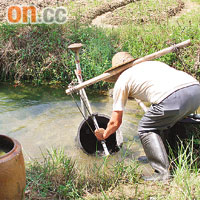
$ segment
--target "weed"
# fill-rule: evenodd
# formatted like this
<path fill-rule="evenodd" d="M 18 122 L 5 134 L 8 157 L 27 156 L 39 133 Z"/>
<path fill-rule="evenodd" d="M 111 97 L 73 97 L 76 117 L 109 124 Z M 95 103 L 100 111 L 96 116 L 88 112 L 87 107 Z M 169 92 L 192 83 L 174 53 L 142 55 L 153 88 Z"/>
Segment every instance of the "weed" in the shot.
<path fill-rule="evenodd" d="M 73 24 L 69 25 L 72 27 L 65 27 L 58 25 L 42 25 L 20 26 L 12 27 L 12 25 L 3 24 L 0 28 L 2 35 L 0 42 L 2 47 L 1 62 L 1 80 L 14 80 L 24 82 L 32 82 L 36 84 L 42 84 L 44 81 L 52 83 L 70 83 L 75 78 L 74 71 L 75 68 L 74 55 L 67 50 L 68 44 L 76 42 L 82 42 L 84 46 L 81 52 L 81 64 L 84 80 L 89 79 L 104 72 L 111 65 L 110 62 L 114 49 L 109 41 L 108 37 L 106 35 L 105 31 L 92 27 L 83 27 L 79 29 L 73 28 Z M 105 84 L 96 84 L 95 87 L 99 87 Z"/>
<path fill-rule="evenodd" d="M 13 80 L 23 82 L 32 82 L 39 85 L 45 82 L 52 84 L 59 83 L 65 85 L 70 83 L 75 77 L 74 73 L 75 65 L 73 53 L 68 51 L 67 46 L 72 43 L 79 42 L 85 44 L 80 53 L 80 57 L 84 80 L 87 80 L 102 73 L 111 66 L 112 56 L 119 51 L 127 51 L 132 54 L 135 58 L 141 57 L 187 39 L 192 39 L 192 45 L 178 52 L 168 54 L 158 59 L 176 68 L 189 72 L 198 79 L 200 75 L 198 58 L 199 52 L 199 40 L 200 36 L 199 21 L 199 9 L 174 21 L 167 20 L 159 23 L 152 21 L 147 24 L 143 24 L 123 26 L 113 30 L 98 28 L 81 23 L 79 14 L 74 12 L 75 18 L 64 25 L 47 25 L 43 24 L 37 25 L 18 25 L 0 24 L 0 42 L 1 50 L 0 55 L 1 59 L 0 66 L 0 79 L 4 81 Z M 103 82 L 95 84 L 91 87 L 95 89 L 106 89 L 113 85 Z"/>
<path fill-rule="evenodd" d="M 200 48 L 199 9 L 184 15 L 176 20 L 170 20 L 169 15 L 163 20 L 159 19 L 163 11 L 167 14 L 167 7 L 163 7 L 161 11 L 155 9 L 156 6 L 153 1 L 138 1 L 138 9 L 132 10 L 135 12 L 139 11 L 140 13 L 136 13 L 138 19 L 135 24 L 122 26 L 116 29 L 103 29 L 82 23 L 81 17 L 90 10 L 87 6 L 79 6 L 77 11 L 77 3 L 72 1 L 69 6 L 71 7 L 70 13 L 72 20 L 64 25 L 18 25 L 0 24 L 0 81 L 6 81 L 29 82 L 39 85 L 45 83 L 53 84 L 57 83 L 65 85 L 69 84 L 75 77 L 74 71 L 75 67 L 74 54 L 66 49 L 70 43 L 80 42 L 84 44 L 80 54 L 81 65 L 84 81 L 102 73 L 111 66 L 112 56 L 119 51 L 128 51 L 135 58 L 139 58 L 188 39 L 192 39 L 192 43 L 190 47 L 183 49 L 179 52 L 170 53 L 158 59 L 178 69 L 186 71 L 194 76 L 199 80 L 200 74 L 199 60 Z M 95 163 L 91 168 L 86 171 L 79 171 L 76 166 L 76 163 L 66 157 L 63 150 L 57 150 L 49 151 L 44 157 L 43 162 L 35 161 L 27 165 L 27 179 L 26 198 L 31 199 L 83 199 L 88 193 L 104 195 L 93 199 L 128 199 L 124 193 L 120 194 L 119 198 L 114 195 L 109 195 L 107 191 L 114 191 L 114 189 L 123 185 L 131 185 L 138 199 L 147 199 L 156 197 L 170 199 L 197 199 L 200 195 L 200 188 L 198 163 L 199 155 L 199 138 L 195 138 L 185 148 L 183 144 L 179 149 L 178 157 L 172 160 L 175 166 L 173 174 L 174 178 L 171 182 L 164 186 L 160 184 L 150 185 L 150 189 L 146 188 L 143 189 L 144 183 L 139 183 L 138 179 L 137 170 L 138 164 L 134 162 L 127 164 L 124 159 L 111 166 L 105 160 L 99 165 Z M 106 89 L 113 85 L 101 82 L 91 86 L 94 89 Z M 92 9 L 102 4 L 102 1 L 90 1 L 89 4 Z M 150 10 L 142 8 L 143 6 L 150 2 L 151 9 L 155 10 L 153 18 L 149 19 L 152 14 Z M 161 192 L 166 190 L 165 194 L 161 195 Z M 143 10 L 145 12 L 145 16 L 141 13 Z M 97 13 L 92 13 L 93 18 Z M 166 5 L 170 1 L 165 1 Z M 154 185 L 155 190 L 151 189 Z M 128 18 L 130 13 L 125 17 Z M 199 3 L 199 0 L 194 1 Z"/>
<path fill-rule="evenodd" d="M 106 160 L 102 160 L 103 162 L 99 164 L 94 163 L 92 167 L 87 170 L 82 171 L 76 167 L 76 163 L 67 157 L 62 149 L 58 150 L 54 149 L 50 151 L 47 149 L 47 154 L 43 154 L 43 162 L 36 161 L 29 163 L 26 170 L 27 176 L 26 198 L 30 199 L 35 198 L 39 198 L 66 199 L 80 199 L 87 193 L 102 192 L 106 198 L 105 192 L 121 183 L 135 183 L 137 180 L 136 170 L 138 166 L 134 161 L 129 165 L 125 165 L 125 161 L 118 162 L 114 165 L 109 165 Z"/>
<path fill-rule="evenodd" d="M 176 192 L 177 193 L 172 192 L 169 196 L 169 199 L 174 199 L 176 194 L 176 198 L 181 199 L 194 199 L 198 198 L 199 192 L 199 186 L 200 182 L 199 177 L 199 170 L 197 167 L 196 159 L 194 159 L 193 146 L 193 140 L 190 142 L 185 146 L 183 143 L 180 144 L 178 153 L 178 157 L 176 158 L 173 157 L 172 162 L 174 162 L 176 167 L 175 166 L 174 173 L 174 177 L 172 182 L 171 185 L 172 188 L 175 188 Z"/>
<path fill-rule="evenodd" d="M 78 176 L 75 171 L 75 163 L 65 156 L 63 150 L 54 150 L 47 152 L 47 155 L 44 155 L 44 159 L 42 163 L 37 161 L 31 162 L 27 168 L 26 172 L 27 176 L 27 193 L 26 195 L 28 199 L 32 199 L 33 196 L 37 196 L 37 198 L 43 197 L 55 199 L 75 199 L 80 197 L 82 193 L 81 189 L 78 190 L 79 186 L 76 183 L 76 179 Z"/>

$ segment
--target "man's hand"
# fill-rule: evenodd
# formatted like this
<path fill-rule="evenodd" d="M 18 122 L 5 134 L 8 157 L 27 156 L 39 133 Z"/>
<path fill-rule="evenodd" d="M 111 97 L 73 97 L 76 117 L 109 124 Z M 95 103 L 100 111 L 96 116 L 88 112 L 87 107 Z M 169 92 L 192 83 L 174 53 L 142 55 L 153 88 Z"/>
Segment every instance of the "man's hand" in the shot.
<path fill-rule="evenodd" d="M 113 111 L 111 117 L 111 118 L 108 123 L 106 130 L 102 128 L 96 129 L 95 132 L 95 136 L 96 136 L 98 140 L 104 140 L 106 139 L 117 130 L 120 126 L 122 122 L 122 119 L 123 111 Z"/>
<path fill-rule="evenodd" d="M 103 134 L 104 136 L 105 129 L 101 128 L 97 129 L 95 131 L 95 136 L 96 136 L 98 140 L 104 140 Z"/>

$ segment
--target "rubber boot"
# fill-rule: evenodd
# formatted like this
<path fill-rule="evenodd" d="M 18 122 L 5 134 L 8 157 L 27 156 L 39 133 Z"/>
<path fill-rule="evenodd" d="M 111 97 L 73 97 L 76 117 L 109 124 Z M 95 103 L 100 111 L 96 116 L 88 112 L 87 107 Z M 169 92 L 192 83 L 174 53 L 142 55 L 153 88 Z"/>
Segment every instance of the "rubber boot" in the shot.
<path fill-rule="evenodd" d="M 167 180 L 170 178 L 169 167 L 168 155 L 167 154 L 162 140 L 160 136 L 157 134 L 153 132 L 148 132 L 150 133 L 144 133 L 144 134 L 140 136 L 141 142 L 143 146 L 145 152 L 150 164 L 155 171 L 155 173 L 151 176 L 143 176 L 142 179 L 144 179 L 146 181 L 152 181 Z"/>

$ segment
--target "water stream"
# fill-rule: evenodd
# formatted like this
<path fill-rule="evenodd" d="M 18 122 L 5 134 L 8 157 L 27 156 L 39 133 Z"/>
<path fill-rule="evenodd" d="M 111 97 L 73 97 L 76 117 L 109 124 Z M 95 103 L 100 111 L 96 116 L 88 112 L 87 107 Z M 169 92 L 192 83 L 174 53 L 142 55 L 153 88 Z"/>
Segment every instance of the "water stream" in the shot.
<path fill-rule="evenodd" d="M 58 148 L 64 148 L 66 154 L 70 157 L 77 159 L 81 162 L 82 161 L 93 162 L 94 158 L 93 156 L 89 156 L 82 152 L 75 144 L 75 138 L 77 134 L 78 128 L 83 118 L 76 106 L 71 97 L 65 94 L 65 88 L 58 89 L 47 87 L 41 87 L 25 86 L 15 87 L 10 84 L 0 84 L 0 133 L 17 139 L 21 144 L 23 148 L 23 152 L 25 160 L 40 159 L 42 158 L 42 154 L 46 152 L 47 149 Z M 126 107 L 126 111 L 123 117 L 123 123 L 121 127 L 121 130 L 123 134 L 124 142 L 129 142 L 134 146 L 129 149 L 129 156 L 130 158 L 139 156 L 143 151 L 139 142 L 135 142 L 134 137 L 136 138 L 137 134 L 137 124 L 143 112 L 135 101 L 129 101 Z M 87 95 L 94 113 L 96 112 L 110 116 L 112 108 L 112 97 L 96 94 Z M 123 153 L 124 150 L 122 150 L 115 155 L 114 155 L 113 159 L 118 159 Z M 76 98 L 79 103 L 80 103 L 78 96 Z"/>

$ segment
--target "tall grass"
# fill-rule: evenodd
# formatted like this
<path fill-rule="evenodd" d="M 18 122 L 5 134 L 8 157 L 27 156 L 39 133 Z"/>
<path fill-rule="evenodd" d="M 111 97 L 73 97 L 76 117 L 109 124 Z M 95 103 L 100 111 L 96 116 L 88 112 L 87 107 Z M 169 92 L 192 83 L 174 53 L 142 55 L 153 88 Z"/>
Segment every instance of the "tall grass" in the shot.
<path fill-rule="evenodd" d="M 179 21 L 174 24 L 168 23 L 167 22 L 160 24 L 153 24 L 146 26 L 137 26 L 125 27 L 121 28 L 120 33 L 121 31 L 121 36 L 120 41 L 122 42 L 124 50 L 130 52 L 135 58 L 144 56 L 174 44 L 188 39 L 192 39 L 192 45 L 176 53 L 170 53 L 158 59 L 159 60 L 164 62 L 181 70 L 184 70 L 195 75 L 199 80 L 199 68 L 198 70 L 199 63 L 196 61 L 198 60 L 200 31 L 199 30 L 199 23 L 200 18 L 195 15 L 194 19 L 187 16 L 187 18 L 183 18 Z M 186 66 L 184 69 L 184 65 Z"/>
<path fill-rule="evenodd" d="M 184 146 L 183 142 L 180 144 L 178 152 L 178 157 L 176 158 L 172 156 L 172 161 L 175 165 L 174 173 L 174 177 L 172 182 L 171 185 L 172 191 L 169 195 L 168 199 L 175 199 L 173 198 L 180 199 L 197 199 L 199 198 L 200 190 L 200 178 L 197 160 L 196 160 L 193 147 L 193 140 L 186 144 Z"/>
<path fill-rule="evenodd" d="M 81 64 L 83 71 L 83 76 L 85 80 L 93 77 L 103 72 L 111 66 L 110 61 L 114 52 L 113 41 L 107 36 L 105 31 L 89 26 L 78 28 L 71 24 L 65 26 L 55 25 L 40 25 L 14 26 L 6 24 L 0 24 L 0 45 L 2 49 L 1 52 L 0 72 L 1 72 L 0 78 L 4 81 L 12 80 L 24 82 L 32 82 L 36 84 L 40 84 L 45 82 L 50 83 L 58 83 L 63 84 L 70 83 L 75 77 L 74 71 L 75 69 L 75 61 L 73 53 L 67 50 L 68 45 L 72 43 L 79 42 L 83 43 L 84 46 L 81 52 Z M 104 85 L 103 84 L 97 85 L 96 87 Z"/>
<path fill-rule="evenodd" d="M 127 161 L 126 153 L 119 162 L 111 163 L 106 159 L 98 157 L 103 162 L 95 162 L 91 165 L 85 168 L 78 167 L 79 164 L 67 157 L 62 149 L 57 150 L 53 149 L 44 154 L 44 159 L 40 163 L 39 161 L 31 162 L 26 168 L 27 176 L 26 199 L 86 199 L 90 200 L 95 199 L 122 199 L 126 200 L 131 199 L 148 199 L 152 198 L 159 199 L 186 199 L 198 199 L 200 192 L 200 179 L 199 170 L 193 152 L 193 141 L 185 145 L 182 142 L 179 147 L 178 157 L 174 157 L 171 153 L 171 160 L 174 164 L 172 175 L 173 175 L 171 180 L 167 182 L 145 182 L 139 179 L 140 175 L 139 165 L 136 161 L 128 162 Z"/>
<path fill-rule="evenodd" d="M 158 59 L 176 68 L 189 72 L 199 80 L 200 76 L 199 56 L 200 52 L 200 28 L 199 24 L 200 18 L 200 8 L 187 14 L 176 20 L 168 18 L 162 22 L 158 23 L 151 21 L 147 24 L 134 24 L 120 27 L 116 29 L 105 29 L 99 28 L 86 24 L 81 24 L 79 13 L 72 13 L 74 20 L 64 25 L 18 25 L 0 24 L 0 81 L 31 82 L 35 84 L 54 84 L 67 85 L 75 78 L 74 71 L 75 67 L 74 54 L 66 49 L 70 43 L 80 42 L 84 44 L 80 54 L 80 58 L 84 81 L 102 73 L 111 66 L 112 56 L 119 51 L 127 51 L 132 54 L 135 58 L 141 57 L 187 39 L 192 39 L 192 45 L 178 52 L 168 54 Z M 152 198 L 163 199 L 197 199 L 200 195 L 200 178 L 197 160 L 194 156 L 193 142 L 185 147 L 181 144 L 177 158 L 171 158 L 175 166 L 173 173 L 173 180 L 168 183 L 157 183 L 149 184 L 139 181 L 138 164 L 134 161 L 126 165 L 126 157 L 113 165 L 109 165 L 104 159 L 100 165 L 95 163 L 88 171 L 83 171 L 78 168 L 76 163 L 66 156 L 63 150 L 57 150 L 49 151 L 42 162 L 36 161 L 27 164 L 27 176 L 26 199 L 33 199 L 132 199 L 148 199 Z M 128 197 L 126 192 L 120 190 L 122 185 L 129 186 L 134 192 L 134 196 Z M 110 85 L 104 82 L 101 82 L 91 86 L 94 89 L 107 89 Z M 98 5 L 100 1 L 94 1 L 91 6 Z M 194 140 L 194 145 L 199 144 L 199 140 Z M 192 0 L 199 3 L 199 0 Z M 93 194 L 90 198 L 88 194 Z"/>
<path fill-rule="evenodd" d="M 31 162 L 27 165 L 26 170 L 27 176 L 26 199 L 39 199 L 43 198 L 50 199 L 83 199 L 86 194 L 95 193 L 102 193 L 102 194 L 110 189 L 114 188 L 118 185 L 124 183 L 134 183 L 138 181 L 138 176 L 136 172 L 138 165 L 133 161 L 130 165 L 125 164 L 124 160 L 118 162 L 114 164 L 110 164 L 104 159 L 102 159 L 102 163 L 95 163 L 89 168 L 84 170 L 77 166 L 76 162 L 73 161 L 64 154 L 64 150 L 60 149 L 53 149 L 46 152 L 43 157 L 43 161 L 39 162 L 40 161 Z"/>
<path fill-rule="evenodd" d="M 81 68 L 82 66 L 84 81 L 102 73 L 111 66 L 112 56 L 119 51 L 127 51 L 132 54 L 135 58 L 141 57 L 187 39 L 192 39 L 192 45 L 184 49 L 177 53 L 171 53 L 166 55 L 159 59 L 160 60 L 179 69 L 189 72 L 199 79 L 199 64 L 198 60 L 200 39 L 199 19 L 199 8 L 194 12 L 186 15 L 177 20 L 171 21 L 169 19 L 159 23 L 154 22 L 146 24 L 136 24 L 120 27 L 116 29 L 104 29 L 85 24 L 80 24 L 80 17 L 75 18 L 75 20 L 64 25 L 18 25 L 0 24 L 0 45 L 1 49 L 0 54 L 1 59 L 0 66 L 0 80 L 3 81 L 15 80 L 17 82 L 32 82 L 35 84 L 40 84 L 44 83 L 51 84 L 59 83 L 61 85 L 67 85 L 75 78 L 74 71 L 75 67 L 74 56 L 67 48 L 70 43 L 80 42 L 85 44 L 80 53 Z M 107 83 L 101 82 L 91 86 L 92 88 L 105 89 L 111 86 Z"/>
<path fill-rule="evenodd" d="M 82 191 L 81 187 L 75 181 L 78 175 L 76 174 L 75 163 L 65 156 L 63 150 L 53 150 L 52 152 L 48 151 L 48 154 L 44 156 L 44 162 L 37 162 L 39 161 L 32 162 L 27 166 L 26 171 L 27 182 L 26 195 L 27 199 L 38 199 L 42 198 L 57 199 L 62 199 L 64 196 L 64 199 L 77 199 L 81 197 Z"/>

